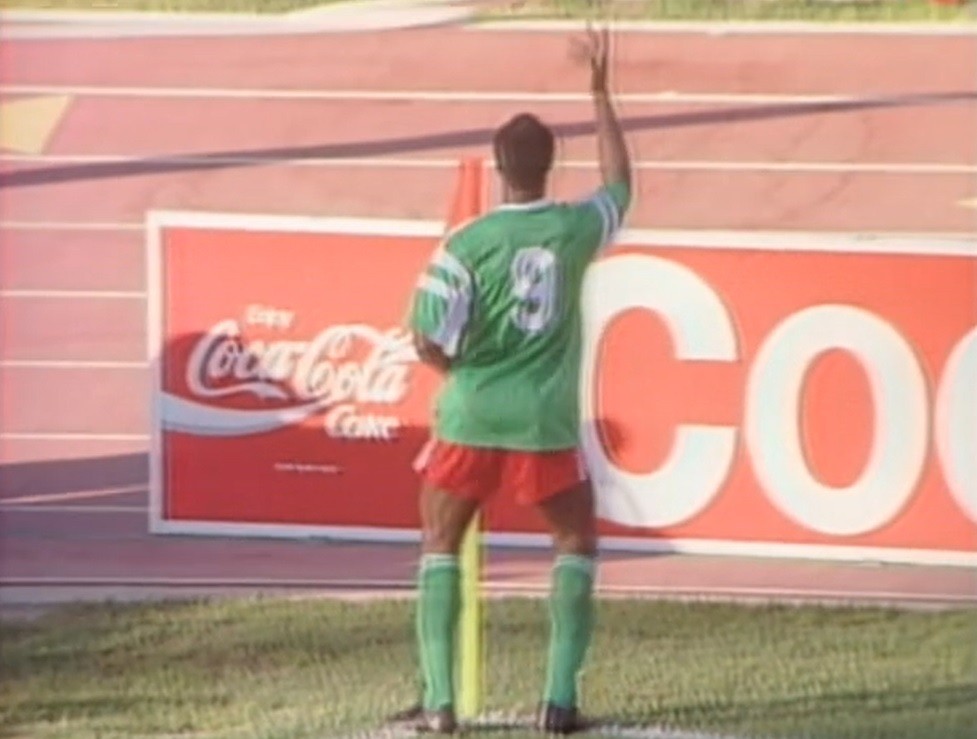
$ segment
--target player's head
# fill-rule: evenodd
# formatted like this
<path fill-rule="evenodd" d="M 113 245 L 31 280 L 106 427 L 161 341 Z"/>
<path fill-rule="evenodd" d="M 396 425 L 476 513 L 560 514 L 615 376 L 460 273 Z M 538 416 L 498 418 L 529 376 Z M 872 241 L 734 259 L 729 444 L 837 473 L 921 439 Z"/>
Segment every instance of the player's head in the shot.
<path fill-rule="evenodd" d="M 496 130 L 493 140 L 494 154 L 498 168 L 504 181 L 511 189 L 523 192 L 541 192 L 545 190 L 547 178 L 553 163 L 555 146 L 555 139 L 552 130 L 532 114 L 522 113 L 512 118 Z"/>

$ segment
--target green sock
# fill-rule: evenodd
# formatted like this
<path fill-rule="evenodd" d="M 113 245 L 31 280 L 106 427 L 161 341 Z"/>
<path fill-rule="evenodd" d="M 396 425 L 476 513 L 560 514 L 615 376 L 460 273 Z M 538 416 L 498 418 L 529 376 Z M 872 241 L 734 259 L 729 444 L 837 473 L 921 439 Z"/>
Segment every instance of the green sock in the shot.
<path fill-rule="evenodd" d="M 592 558 L 576 555 L 562 555 L 557 558 L 553 570 L 550 602 L 551 630 L 545 696 L 545 701 L 564 708 L 577 707 L 577 679 L 587 651 L 592 633 L 594 616 L 592 596 L 595 564 Z"/>
<path fill-rule="evenodd" d="M 418 578 L 417 633 L 424 684 L 423 706 L 430 711 L 454 706 L 454 684 L 453 675 L 455 638 L 460 609 L 460 572 L 458 559 L 455 555 L 437 554 L 423 555 Z"/>

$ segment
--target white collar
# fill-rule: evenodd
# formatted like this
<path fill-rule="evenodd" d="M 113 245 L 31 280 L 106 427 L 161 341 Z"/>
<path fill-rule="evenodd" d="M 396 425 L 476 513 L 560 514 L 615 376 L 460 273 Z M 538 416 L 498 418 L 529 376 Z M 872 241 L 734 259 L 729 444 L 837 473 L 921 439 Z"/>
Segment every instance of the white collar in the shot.
<path fill-rule="evenodd" d="M 522 203 L 502 203 L 496 206 L 496 210 L 517 211 L 524 211 L 540 209 L 553 205 L 552 199 L 544 197 L 533 201 Z"/>

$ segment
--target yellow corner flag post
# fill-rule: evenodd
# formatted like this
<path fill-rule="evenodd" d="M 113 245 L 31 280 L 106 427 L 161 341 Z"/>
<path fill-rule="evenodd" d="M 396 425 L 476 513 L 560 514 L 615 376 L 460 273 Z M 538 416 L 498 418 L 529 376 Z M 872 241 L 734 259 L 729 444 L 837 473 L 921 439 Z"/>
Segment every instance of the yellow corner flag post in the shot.
<path fill-rule="evenodd" d="M 483 619 L 480 586 L 481 574 L 481 552 L 480 515 L 476 514 L 464 537 L 461 550 L 462 604 L 460 629 L 459 672 L 460 679 L 458 712 L 461 719 L 473 719 L 481 714 L 483 706 Z"/>
<path fill-rule="evenodd" d="M 458 643 L 458 716 L 463 719 L 475 719 L 482 713 L 484 692 L 483 677 L 483 622 L 481 588 L 481 516 L 476 513 L 464 537 L 460 553 L 461 585 L 462 603 Z M 449 225 L 452 229 L 482 214 L 486 206 L 485 165 L 481 158 L 468 158 L 461 161 L 459 180 L 449 216 Z"/>

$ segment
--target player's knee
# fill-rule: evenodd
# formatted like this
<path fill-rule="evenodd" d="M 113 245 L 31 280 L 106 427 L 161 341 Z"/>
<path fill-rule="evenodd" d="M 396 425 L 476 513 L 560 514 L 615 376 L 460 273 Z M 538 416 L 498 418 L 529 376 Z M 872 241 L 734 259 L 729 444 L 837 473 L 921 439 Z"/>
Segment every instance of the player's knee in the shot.
<path fill-rule="evenodd" d="M 457 554 L 469 522 L 477 506 L 474 502 L 453 496 L 433 488 L 423 488 L 421 496 L 422 552 L 433 554 Z"/>
<path fill-rule="evenodd" d="M 434 531 L 425 531 L 422 540 L 422 551 L 426 554 L 457 554 L 460 548 L 460 542 L 456 542 L 453 537 L 444 532 Z"/>
<path fill-rule="evenodd" d="M 589 526 L 577 530 L 561 532 L 554 537 L 555 550 L 558 555 L 575 555 L 589 557 L 596 557 L 597 547 L 597 535 Z"/>
<path fill-rule="evenodd" d="M 422 532 L 422 552 L 433 554 L 450 554 L 457 555 L 460 549 L 462 539 L 465 531 L 464 527 L 453 526 L 445 522 L 440 522 L 437 524 L 425 526 Z"/>

